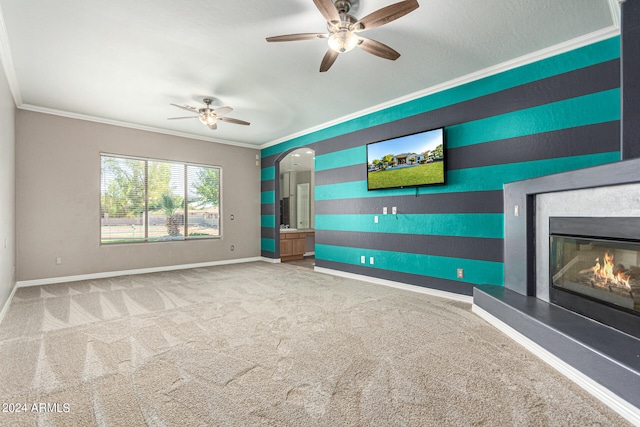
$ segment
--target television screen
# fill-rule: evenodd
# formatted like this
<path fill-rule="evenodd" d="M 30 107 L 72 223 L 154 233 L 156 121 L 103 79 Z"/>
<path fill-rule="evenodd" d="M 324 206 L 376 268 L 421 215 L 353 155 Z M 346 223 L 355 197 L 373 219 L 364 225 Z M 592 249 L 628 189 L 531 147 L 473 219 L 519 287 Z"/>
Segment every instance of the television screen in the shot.
<path fill-rule="evenodd" d="M 445 165 L 445 148 L 444 127 L 431 130 L 393 138 L 368 144 L 367 149 L 367 176 L 368 190 L 413 187 L 432 185 L 445 185 L 446 170 Z"/>

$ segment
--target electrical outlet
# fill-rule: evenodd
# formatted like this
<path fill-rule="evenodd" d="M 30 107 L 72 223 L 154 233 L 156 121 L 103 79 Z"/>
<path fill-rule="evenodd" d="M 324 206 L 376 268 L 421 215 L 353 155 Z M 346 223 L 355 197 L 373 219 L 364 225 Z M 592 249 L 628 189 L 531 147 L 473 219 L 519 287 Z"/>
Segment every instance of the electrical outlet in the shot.
<path fill-rule="evenodd" d="M 56 260 L 56 265 L 61 265 L 62 263 L 62 259 L 61 257 L 57 257 Z"/>
<path fill-rule="evenodd" d="M 379 220 L 378 216 L 376 216 L 378 215 L 374 216 L 374 223 L 375 223 L 377 224 Z"/>
<path fill-rule="evenodd" d="M 458 268 L 457 271 L 457 278 L 459 279 L 463 279 L 464 277 L 464 269 L 460 268 Z"/>
<path fill-rule="evenodd" d="M 395 214 L 393 215 L 397 214 L 397 207 L 393 206 L 395 207 L 392 207 L 392 214 Z"/>
<path fill-rule="evenodd" d="M 366 263 L 366 258 L 363 254 L 361 257 L 361 263 L 364 264 Z"/>
<path fill-rule="evenodd" d="M 386 216 L 387 212 L 387 207 L 383 207 L 383 214 L 385 214 Z"/>
<path fill-rule="evenodd" d="M 369 261 L 370 265 L 374 265 L 374 257 L 370 257 Z"/>

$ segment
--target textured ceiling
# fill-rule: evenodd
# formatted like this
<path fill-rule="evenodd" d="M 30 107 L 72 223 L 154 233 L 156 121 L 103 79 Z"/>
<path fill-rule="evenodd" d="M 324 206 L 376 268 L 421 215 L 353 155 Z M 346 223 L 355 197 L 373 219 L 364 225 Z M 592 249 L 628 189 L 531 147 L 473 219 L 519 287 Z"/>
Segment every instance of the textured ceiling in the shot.
<path fill-rule="evenodd" d="M 617 32 L 616 0 L 419 0 L 419 9 L 386 25 L 361 34 L 395 48 L 402 56 L 395 62 L 381 59 L 358 49 L 341 55 L 328 73 L 317 72 L 327 47 L 325 39 L 269 44 L 264 38 L 283 34 L 326 31 L 326 23 L 311 0 L 238 0 L 228 1 L 194 0 L 183 1 L 165 0 L 1 0 L 0 55 L 20 108 L 132 125 L 240 145 L 262 146 L 330 124 L 397 100 L 536 52 L 574 41 L 609 37 Z M 229 105 L 235 110 L 227 116 L 251 122 L 248 127 L 221 122 L 213 132 L 195 120 L 167 121 L 168 117 L 190 115 L 168 104 L 187 104 L 200 107 L 204 97 L 214 98 L 214 107 Z M 355 15 L 360 18 L 396 0 L 360 0 Z"/>

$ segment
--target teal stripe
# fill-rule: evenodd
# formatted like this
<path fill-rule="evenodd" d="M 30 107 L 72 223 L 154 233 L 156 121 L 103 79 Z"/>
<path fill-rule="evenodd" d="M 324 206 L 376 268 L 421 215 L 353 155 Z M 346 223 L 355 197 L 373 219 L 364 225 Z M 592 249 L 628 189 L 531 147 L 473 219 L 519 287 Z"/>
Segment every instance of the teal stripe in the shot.
<path fill-rule="evenodd" d="M 267 167 L 262 169 L 261 172 L 261 180 L 263 181 L 275 179 L 275 167 L 273 166 L 271 167 Z"/>
<path fill-rule="evenodd" d="M 442 186 L 374 191 L 367 191 L 367 181 L 355 181 L 337 184 L 315 186 L 315 200 L 352 199 L 374 197 L 405 196 L 409 195 L 475 191 L 502 190 L 505 183 L 527 179 L 619 161 L 619 152 L 611 152 L 525 162 L 448 171 L 447 176 L 447 185 Z"/>
<path fill-rule="evenodd" d="M 486 142 L 499 140 L 581 126 L 618 120 L 620 119 L 620 89 L 613 89 L 531 108 L 447 127 L 447 148 L 453 148 Z"/>
<path fill-rule="evenodd" d="M 467 259 L 404 253 L 316 244 L 315 249 L 315 257 L 318 259 L 368 267 L 427 276 L 476 284 L 490 284 L 502 286 L 504 282 L 504 271 L 502 263 Z M 457 268 L 464 268 L 464 279 L 456 279 Z M 374 265 L 369 264 L 369 257 L 374 257 Z M 361 258 L 364 254 L 366 263 L 361 265 Z"/>
<path fill-rule="evenodd" d="M 266 228 L 274 228 L 275 226 L 275 215 L 261 215 L 261 227 Z"/>
<path fill-rule="evenodd" d="M 273 191 L 266 191 L 261 193 L 261 204 L 271 204 L 275 203 L 275 192 Z"/>
<path fill-rule="evenodd" d="M 351 214 L 345 215 L 315 215 L 315 230 L 348 231 L 357 232 L 432 235 L 457 236 L 487 238 L 504 238 L 503 214 L 404 214 L 400 213 L 396 215 Z M 378 223 L 373 220 L 377 215 Z"/>
<path fill-rule="evenodd" d="M 265 238 L 261 238 L 261 250 L 266 251 L 275 252 L 275 240 L 273 239 Z"/>
<path fill-rule="evenodd" d="M 618 120 L 620 119 L 620 89 L 615 89 L 597 93 L 496 116 L 451 126 L 446 129 L 447 144 L 449 149 L 481 143 L 581 126 Z M 316 157 L 316 167 L 317 171 L 366 163 L 366 145 L 334 152 Z"/>
<path fill-rule="evenodd" d="M 479 97 L 556 75 L 615 59 L 620 57 L 620 40 L 617 36 L 606 40 L 549 58 L 471 82 L 373 113 L 283 142 L 262 150 L 262 157 L 273 155 L 291 149 L 381 124 L 390 122 L 410 116 Z"/>
<path fill-rule="evenodd" d="M 354 148 L 343 150 L 322 155 L 317 155 L 315 159 L 315 170 L 320 171 L 335 168 L 350 166 L 356 164 L 362 164 L 363 168 L 365 168 L 366 160 L 366 145 L 362 145 Z"/>

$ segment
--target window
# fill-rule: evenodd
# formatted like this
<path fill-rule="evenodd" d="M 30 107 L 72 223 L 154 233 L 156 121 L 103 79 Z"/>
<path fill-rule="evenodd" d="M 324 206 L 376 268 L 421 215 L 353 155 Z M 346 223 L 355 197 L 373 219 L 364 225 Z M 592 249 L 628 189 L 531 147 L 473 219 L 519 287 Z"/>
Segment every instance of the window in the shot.
<path fill-rule="evenodd" d="M 221 169 L 217 167 L 156 160 L 116 156 L 101 154 L 101 243 L 150 242 L 210 238 L 220 237 L 220 183 Z"/>

